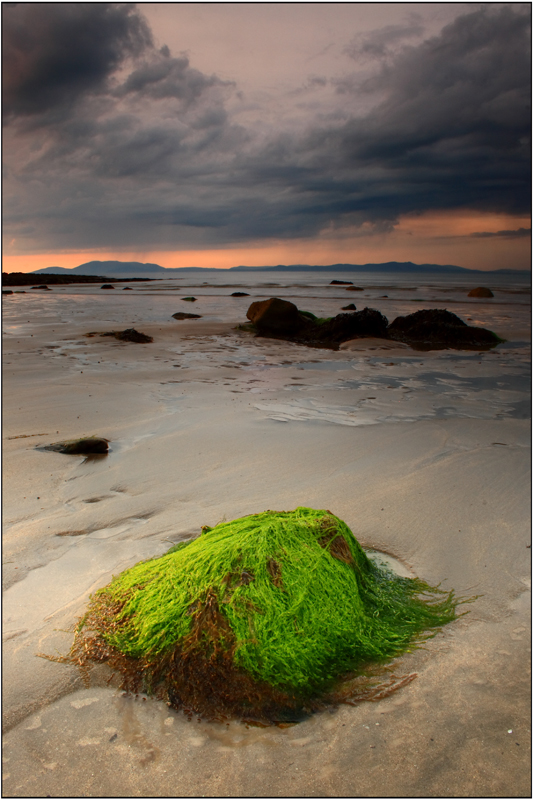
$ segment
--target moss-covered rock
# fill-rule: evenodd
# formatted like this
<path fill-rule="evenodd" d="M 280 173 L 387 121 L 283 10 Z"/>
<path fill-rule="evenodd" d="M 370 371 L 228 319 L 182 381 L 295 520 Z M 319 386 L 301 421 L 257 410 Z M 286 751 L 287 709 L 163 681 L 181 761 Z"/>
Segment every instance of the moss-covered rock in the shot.
<path fill-rule="evenodd" d="M 126 688 L 151 690 L 176 707 L 185 707 L 199 713 L 279 718 L 281 709 L 293 714 L 310 707 L 334 687 L 342 676 L 365 668 L 370 662 L 381 663 L 407 650 L 455 617 L 457 603 L 452 593 L 443 593 L 419 580 L 400 577 L 377 567 L 367 556 L 344 522 L 328 511 L 299 508 L 292 512 L 267 512 L 204 528 L 200 537 L 174 546 L 166 555 L 133 566 L 95 594 L 77 632 L 71 656 L 76 662 L 107 661 L 122 674 Z"/>

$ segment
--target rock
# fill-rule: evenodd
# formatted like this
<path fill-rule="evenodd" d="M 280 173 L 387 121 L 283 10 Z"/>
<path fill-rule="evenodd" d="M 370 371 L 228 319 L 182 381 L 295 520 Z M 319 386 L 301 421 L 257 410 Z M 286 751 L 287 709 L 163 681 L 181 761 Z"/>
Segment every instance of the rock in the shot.
<path fill-rule="evenodd" d="M 354 311 L 356 310 L 356 306 L 352 303 L 342 308 L 341 310 L 347 310 Z"/>
<path fill-rule="evenodd" d="M 469 326 L 453 313 L 442 309 L 420 310 L 405 317 L 399 316 L 388 326 L 387 333 L 390 338 L 413 345 L 423 346 L 423 349 L 430 349 L 434 346 L 449 347 L 457 349 L 464 349 L 481 347 L 486 348 L 493 347 L 502 341 L 497 335 L 488 330 Z"/>
<path fill-rule="evenodd" d="M 347 288 L 346 286 L 346 291 L 363 291 L 363 287 L 353 286 L 348 286 Z"/>
<path fill-rule="evenodd" d="M 349 281 L 337 280 L 332 280 L 330 283 L 330 285 L 353 285 L 353 282 Z"/>
<path fill-rule="evenodd" d="M 196 298 L 191 296 L 190 297 L 186 297 L 180 298 L 183 300 L 189 302 L 196 302 Z"/>
<path fill-rule="evenodd" d="M 132 290 L 131 287 L 124 287 L 123 290 Z"/>
<path fill-rule="evenodd" d="M 362 311 L 346 314 L 340 314 L 318 326 L 313 333 L 316 337 L 315 341 L 339 343 L 355 338 L 366 337 L 386 338 L 387 334 L 388 319 L 377 310 L 364 307 Z"/>
<path fill-rule="evenodd" d="M 13 294 L 13 291 L 11 290 L 2 290 L 2 294 Z"/>
<path fill-rule="evenodd" d="M 112 336 L 121 341 L 127 341 L 135 343 L 149 343 L 153 342 L 153 337 L 146 335 L 132 328 L 121 331 L 113 331 L 101 333 L 100 336 Z"/>
<path fill-rule="evenodd" d="M 97 437 L 87 437 L 84 438 L 54 443 L 49 445 L 39 446 L 39 449 L 74 455 L 104 454 L 108 453 L 108 439 Z"/>
<path fill-rule="evenodd" d="M 470 297 L 486 298 L 490 298 L 495 297 L 491 290 L 485 287 L 478 287 L 473 289 L 469 292 L 467 296 Z"/>
<path fill-rule="evenodd" d="M 201 318 L 201 315 L 187 313 L 185 312 L 179 312 L 172 315 L 173 318 L 178 320 L 191 319 L 196 319 Z"/>
<path fill-rule="evenodd" d="M 111 284 L 105 284 L 101 286 L 101 289 L 114 289 L 115 287 Z"/>
<path fill-rule="evenodd" d="M 278 334 L 294 334 L 303 328 L 308 322 L 300 317 L 297 307 L 293 303 L 277 298 L 272 298 L 262 301 L 258 301 L 251 304 L 247 312 L 247 317 L 257 328 L 261 333 L 266 331 Z"/>
<path fill-rule="evenodd" d="M 45 290 L 51 291 L 50 287 L 46 285 L 38 285 L 40 286 L 34 286 L 30 289 Z"/>
<path fill-rule="evenodd" d="M 233 297 L 238 297 L 249 296 L 249 294 L 244 292 L 235 292 L 230 295 Z"/>

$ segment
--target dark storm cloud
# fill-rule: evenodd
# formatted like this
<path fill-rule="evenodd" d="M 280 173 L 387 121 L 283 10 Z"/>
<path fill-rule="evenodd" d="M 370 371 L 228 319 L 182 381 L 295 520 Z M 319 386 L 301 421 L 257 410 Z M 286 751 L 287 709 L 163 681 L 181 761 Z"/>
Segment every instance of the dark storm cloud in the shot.
<path fill-rule="evenodd" d="M 270 238 L 304 237 L 350 225 L 364 232 L 389 232 L 403 213 L 463 208 L 524 215 L 529 207 L 530 62 L 529 49 L 529 14 L 513 6 L 487 7 L 457 19 L 437 36 L 409 48 L 403 41 L 418 31 L 416 20 L 409 29 L 386 28 L 371 34 L 366 51 L 379 55 L 376 72 L 345 91 L 338 112 L 319 124 L 319 108 L 305 131 L 283 127 L 283 119 L 260 140 L 257 133 L 232 121 L 242 97 L 232 84 L 194 69 L 184 55 L 173 57 L 166 46 L 156 51 L 142 17 L 129 5 L 69 4 L 39 4 L 37 17 L 19 7 L 4 10 L 4 35 L 8 40 L 8 63 L 15 70 L 9 76 L 6 177 L 9 199 L 6 228 L 28 248 L 38 240 L 50 248 L 131 247 L 188 247 Z M 64 43 L 66 24 L 79 48 Z M 29 116 L 40 123 L 38 135 L 27 127 Z M 375 99 L 371 110 L 361 113 L 361 100 Z M 77 64 L 77 68 L 63 76 L 59 64 Z M 54 107 L 63 109 L 51 125 L 47 115 Z M 36 233 L 24 233 L 30 221 Z M 23 41 L 30 43 L 25 62 Z"/>
<path fill-rule="evenodd" d="M 9 120 L 12 115 L 33 115 L 75 103 L 85 92 L 103 90 L 108 78 L 120 65 L 127 56 L 137 56 L 152 43 L 150 30 L 131 3 L 20 3 L 6 5 L 3 9 L 3 101 L 4 119 Z"/>

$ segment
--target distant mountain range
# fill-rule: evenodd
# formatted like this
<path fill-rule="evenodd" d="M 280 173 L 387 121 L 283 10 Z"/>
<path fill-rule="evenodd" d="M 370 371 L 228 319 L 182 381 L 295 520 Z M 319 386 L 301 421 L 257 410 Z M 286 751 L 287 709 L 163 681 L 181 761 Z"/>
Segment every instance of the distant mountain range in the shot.
<path fill-rule="evenodd" d="M 252 272 L 259 271 L 282 272 L 354 272 L 440 274 L 487 274 L 502 273 L 522 275 L 530 274 L 525 270 L 501 269 L 487 272 L 469 269 L 453 265 L 421 264 L 391 261 L 383 263 L 370 263 L 361 265 L 342 263 L 330 265 L 308 265 L 300 264 L 252 267 L 248 266 L 229 267 L 228 272 Z M 104 275 L 108 277 L 145 276 L 164 278 L 179 277 L 185 273 L 196 272 L 206 273 L 221 271 L 215 268 L 190 267 L 178 268 L 166 268 L 150 263 L 111 261 L 91 261 L 70 269 L 59 267 L 50 267 L 37 270 L 30 274 L 42 274 L 46 273 L 61 274 Z"/>

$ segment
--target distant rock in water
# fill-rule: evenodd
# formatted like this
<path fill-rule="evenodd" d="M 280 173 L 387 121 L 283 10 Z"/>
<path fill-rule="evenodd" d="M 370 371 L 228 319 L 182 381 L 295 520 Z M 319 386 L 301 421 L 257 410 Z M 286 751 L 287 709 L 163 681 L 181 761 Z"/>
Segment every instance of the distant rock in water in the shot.
<path fill-rule="evenodd" d="M 235 292 L 230 295 L 233 297 L 238 297 L 249 296 L 249 294 L 244 292 Z"/>
<path fill-rule="evenodd" d="M 336 280 L 332 280 L 330 283 L 330 285 L 353 285 L 353 282 L 351 281 Z"/>
<path fill-rule="evenodd" d="M 153 342 L 153 338 L 132 328 L 121 331 L 113 331 L 100 333 L 100 336 L 108 336 L 113 337 L 121 341 L 126 341 L 136 343 L 149 343 Z M 88 334 L 89 336 L 94 335 L 94 331 L 92 334 Z"/>
<path fill-rule="evenodd" d="M 180 298 L 183 300 L 189 302 L 196 302 L 197 299 L 195 297 L 189 296 L 190 297 L 186 297 Z"/>
<path fill-rule="evenodd" d="M 2 290 L 2 294 L 13 294 L 13 291 L 11 290 Z"/>
<path fill-rule="evenodd" d="M 347 288 L 346 286 L 346 291 L 363 291 L 363 287 L 353 286 L 348 286 Z"/>
<path fill-rule="evenodd" d="M 441 309 L 419 311 L 404 317 L 398 317 L 389 325 L 387 333 L 390 338 L 424 349 L 433 349 L 437 347 L 450 347 L 454 349 L 483 348 L 493 347 L 502 341 L 496 334 L 486 329 L 469 326 L 452 312 Z"/>
<path fill-rule="evenodd" d="M 348 311 L 354 311 L 356 310 L 356 306 L 352 303 L 342 308 L 341 310 Z"/>
<path fill-rule="evenodd" d="M 485 287 L 478 287 L 473 289 L 469 292 L 467 296 L 469 297 L 486 298 L 490 298 L 495 297 L 491 290 Z"/>
<path fill-rule="evenodd" d="M 45 290 L 51 291 L 50 287 L 46 285 L 42 284 L 44 285 L 34 286 L 30 289 Z"/>
<path fill-rule="evenodd" d="M 178 320 L 191 319 L 197 319 L 201 318 L 201 315 L 194 314 L 183 312 L 179 312 L 172 315 L 173 318 Z"/>
<path fill-rule="evenodd" d="M 132 290 L 131 287 L 124 287 L 123 290 Z"/>
<path fill-rule="evenodd" d="M 109 440 L 104 438 L 96 437 L 88 437 L 77 439 L 54 443 L 47 445 L 39 446 L 38 449 L 63 453 L 63 454 L 80 455 L 107 454 L 109 449 L 108 444 Z"/>
<path fill-rule="evenodd" d="M 105 284 L 101 286 L 101 289 L 106 289 L 106 290 L 110 289 L 114 289 L 115 288 L 114 285 L 110 284 Z"/>

